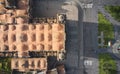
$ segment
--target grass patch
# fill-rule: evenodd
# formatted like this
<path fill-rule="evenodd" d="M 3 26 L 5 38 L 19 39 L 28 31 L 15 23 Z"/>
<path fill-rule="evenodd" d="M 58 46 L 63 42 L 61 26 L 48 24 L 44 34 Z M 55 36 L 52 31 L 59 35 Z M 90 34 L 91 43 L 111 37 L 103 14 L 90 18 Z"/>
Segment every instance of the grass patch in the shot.
<path fill-rule="evenodd" d="M 105 6 L 105 8 L 111 15 L 114 19 L 120 22 L 120 6 Z"/>
<path fill-rule="evenodd" d="M 111 54 L 103 53 L 101 54 L 99 54 L 99 74 L 117 74 L 117 68 L 116 61 L 109 55 Z"/>
<path fill-rule="evenodd" d="M 11 58 L 0 58 L 0 72 L 5 72 L 7 74 L 11 74 Z"/>
<path fill-rule="evenodd" d="M 104 37 L 105 45 L 109 44 L 108 43 L 108 41 L 110 41 L 114 39 L 114 34 L 113 25 L 105 18 L 103 14 L 99 12 L 98 15 L 98 34 L 99 36 L 102 31 L 104 33 Z"/>

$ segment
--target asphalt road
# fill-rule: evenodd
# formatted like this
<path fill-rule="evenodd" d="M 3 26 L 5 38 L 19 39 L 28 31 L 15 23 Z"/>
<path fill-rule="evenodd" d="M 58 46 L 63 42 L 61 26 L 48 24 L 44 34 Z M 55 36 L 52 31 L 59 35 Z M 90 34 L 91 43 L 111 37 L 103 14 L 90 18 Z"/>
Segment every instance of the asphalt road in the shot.
<path fill-rule="evenodd" d="M 66 30 L 66 36 L 67 38 L 66 43 L 67 57 L 66 61 L 67 71 L 68 69 L 67 74 L 83 74 L 83 62 L 82 55 L 83 57 L 82 52 L 83 48 L 82 47 L 83 44 L 82 43 L 83 38 L 82 33 L 83 32 L 82 29 L 82 21 L 83 20 L 79 19 L 79 15 L 82 19 L 82 12 L 79 12 L 82 10 L 79 5 L 80 4 L 76 4 L 73 0 L 72 2 L 68 2 L 67 6 L 66 4 L 64 8 L 64 5 L 63 8 L 67 10 L 66 16 L 67 15 Z"/>
<path fill-rule="evenodd" d="M 97 21 L 97 10 L 96 12 L 95 7 L 91 8 L 88 8 L 84 9 L 84 25 L 83 23 L 84 27 L 83 33 L 84 37 L 83 36 L 84 40 L 84 62 L 87 61 L 92 61 L 92 65 L 85 65 L 84 69 L 86 73 L 84 74 L 98 74 L 98 65 L 99 67 L 98 61 L 98 57 L 96 53 L 94 52 L 98 49 L 97 46 L 97 24 L 98 26 Z"/>

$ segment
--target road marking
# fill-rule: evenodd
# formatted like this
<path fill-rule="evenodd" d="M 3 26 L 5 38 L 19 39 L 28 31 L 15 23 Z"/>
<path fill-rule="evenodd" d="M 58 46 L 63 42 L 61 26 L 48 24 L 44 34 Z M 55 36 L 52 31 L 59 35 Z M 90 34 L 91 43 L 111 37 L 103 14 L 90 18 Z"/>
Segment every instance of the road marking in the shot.
<path fill-rule="evenodd" d="M 84 63 L 85 66 L 92 66 L 93 62 L 94 61 L 89 60 L 85 60 Z"/>
<path fill-rule="evenodd" d="M 83 8 L 92 8 L 93 7 L 93 3 L 89 4 L 86 4 L 82 3 Z"/>

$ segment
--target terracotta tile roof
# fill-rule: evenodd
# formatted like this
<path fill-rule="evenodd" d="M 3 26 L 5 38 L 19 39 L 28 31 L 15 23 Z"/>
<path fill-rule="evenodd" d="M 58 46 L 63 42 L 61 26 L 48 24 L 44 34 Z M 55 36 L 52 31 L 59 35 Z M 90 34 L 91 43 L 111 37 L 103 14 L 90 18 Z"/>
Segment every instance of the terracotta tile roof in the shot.
<path fill-rule="evenodd" d="M 41 50 L 48 51 L 50 50 L 55 51 L 59 51 L 65 49 L 64 46 L 65 48 L 65 32 L 64 25 L 62 24 L 51 24 L 51 25 L 46 23 L 42 24 L 37 24 L 31 25 L 19 23 L 20 24 L 14 25 L 0 25 L 0 30 L 1 34 L 0 37 L 0 41 L 1 45 L 0 46 L 4 51 L 6 46 L 8 47 L 8 50 L 6 51 L 19 51 L 19 56 L 23 56 L 23 53 L 21 52 L 34 51 L 43 51 Z M 61 29 L 59 28 L 60 26 L 61 28 Z"/>
<path fill-rule="evenodd" d="M 19 71 L 23 71 L 36 70 L 47 70 L 47 62 L 46 58 L 26 58 L 28 59 L 24 58 L 14 58 L 16 59 L 12 59 L 11 62 L 11 69 L 18 69 Z"/>

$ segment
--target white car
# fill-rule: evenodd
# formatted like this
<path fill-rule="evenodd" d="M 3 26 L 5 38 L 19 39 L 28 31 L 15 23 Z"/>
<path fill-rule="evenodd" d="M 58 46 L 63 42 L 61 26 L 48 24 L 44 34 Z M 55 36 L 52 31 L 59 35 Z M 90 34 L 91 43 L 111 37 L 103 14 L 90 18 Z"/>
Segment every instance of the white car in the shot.
<path fill-rule="evenodd" d="M 85 60 L 84 63 L 85 66 L 92 66 L 93 62 L 94 61 L 89 60 Z"/>

